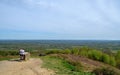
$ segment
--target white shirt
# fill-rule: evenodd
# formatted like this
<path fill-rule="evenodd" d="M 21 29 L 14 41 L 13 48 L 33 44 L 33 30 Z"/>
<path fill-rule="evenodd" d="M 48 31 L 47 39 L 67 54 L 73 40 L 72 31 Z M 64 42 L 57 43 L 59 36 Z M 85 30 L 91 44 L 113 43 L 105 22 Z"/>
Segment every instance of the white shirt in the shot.
<path fill-rule="evenodd" d="M 25 54 L 25 50 L 21 49 L 20 49 L 19 53 L 24 55 Z"/>

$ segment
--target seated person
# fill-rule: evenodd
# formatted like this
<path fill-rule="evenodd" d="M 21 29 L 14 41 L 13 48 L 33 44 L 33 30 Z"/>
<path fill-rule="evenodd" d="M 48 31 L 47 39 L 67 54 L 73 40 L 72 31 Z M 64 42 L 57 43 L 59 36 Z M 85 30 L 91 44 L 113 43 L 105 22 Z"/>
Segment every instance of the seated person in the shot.
<path fill-rule="evenodd" d="M 25 50 L 24 49 L 20 49 L 19 52 L 20 56 L 20 60 L 25 60 Z"/>

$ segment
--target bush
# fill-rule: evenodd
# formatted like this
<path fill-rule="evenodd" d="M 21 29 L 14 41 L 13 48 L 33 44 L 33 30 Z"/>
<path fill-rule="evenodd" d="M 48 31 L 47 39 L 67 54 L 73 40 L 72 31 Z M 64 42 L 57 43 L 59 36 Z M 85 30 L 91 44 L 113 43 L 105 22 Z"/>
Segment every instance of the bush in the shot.
<path fill-rule="evenodd" d="M 46 54 L 44 53 L 40 53 L 39 56 L 46 56 Z"/>
<path fill-rule="evenodd" d="M 10 55 L 14 56 L 19 54 L 19 52 L 13 50 L 7 51 L 1 50 L 0 53 L 1 56 L 10 56 Z"/>
<path fill-rule="evenodd" d="M 103 54 L 102 57 L 102 61 L 105 63 L 109 64 L 110 60 L 110 59 L 109 55 L 105 54 Z"/>
<path fill-rule="evenodd" d="M 113 66 L 116 66 L 116 62 L 114 57 L 111 56 L 110 59 L 109 64 Z"/>
<path fill-rule="evenodd" d="M 120 70 L 120 60 L 116 62 L 118 63 L 116 64 L 117 68 L 119 68 Z"/>
<path fill-rule="evenodd" d="M 120 59 L 120 51 L 117 51 L 115 58 L 116 56 L 116 59 Z"/>
<path fill-rule="evenodd" d="M 79 53 L 79 48 L 73 48 L 71 52 L 73 54 L 78 55 Z"/>
<path fill-rule="evenodd" d="M 120 75 L 116 73 L 113 69 L 109 68 L 102 68 L 100 69 L 95 69 L 93 72 L 94 74 L 99 75 Z"/>
<path fill-rule="evenodd" d="M 60 53 L 60 51 L 58 50 L 49 50 L 45 53 L 48 54 L 53 54 Z"/>
<path fill-rule="evenodd" d="M 102 56 L 102 52 L 96 50 L 92 50 L 90 51 L 89 52 L 89 58 L 100 61 Z"/>
<path fill-rule="evenodd" d="M 80 56 L 88 57 L 88 52 L 84 50 L 81 50 L 79 53 Z"/>
<path fill-rule="evenodd" d="M 62 52 L 65 54 L 71 54 L 71 50 L 67 49 L 66 49 Z"/>
<path fill-rule="evenodd" d="M 120 51 L 117 51 L 116 55 L 115 56 L 117 64 L 116 63 L 117 67 L 118 68 L 120 69 Z"/>
<path fill-rule="evenodd" d="M 19 55 L 19 52 L 15 51 L 9 51 L 9 55 L 15 56 L 13 55 Z"/>

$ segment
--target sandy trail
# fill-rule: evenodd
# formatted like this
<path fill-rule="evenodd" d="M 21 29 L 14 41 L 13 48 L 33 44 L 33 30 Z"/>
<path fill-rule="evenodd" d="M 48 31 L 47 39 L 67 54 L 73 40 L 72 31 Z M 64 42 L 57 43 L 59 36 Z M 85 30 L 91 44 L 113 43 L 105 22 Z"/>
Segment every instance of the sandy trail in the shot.
<path fill-rule="evenodd" d="M 42 60 L 39 59 L 41 58 L 33 58 L 28 61 L 24 61 L 22 62 L 14 60 L 6 61 L 0 61 L 0 75 L 52 75 L 55 73 L 51 70 L 45 69 L 46 68 L 41 68 L 42 64 Z"/>

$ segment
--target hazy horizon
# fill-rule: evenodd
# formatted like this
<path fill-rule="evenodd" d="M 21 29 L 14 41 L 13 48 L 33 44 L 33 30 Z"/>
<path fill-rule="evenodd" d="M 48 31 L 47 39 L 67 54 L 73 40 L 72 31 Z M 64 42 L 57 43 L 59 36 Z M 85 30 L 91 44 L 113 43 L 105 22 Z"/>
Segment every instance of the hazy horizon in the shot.
<path fill-rule="evenodd" d="M 119 36 L 120 28 L 119 30 L 120 26 L 120 1 L 118 0 L 0 0 L 0 40 L 47 40 L 120 40 L 120 34 Z"/>

